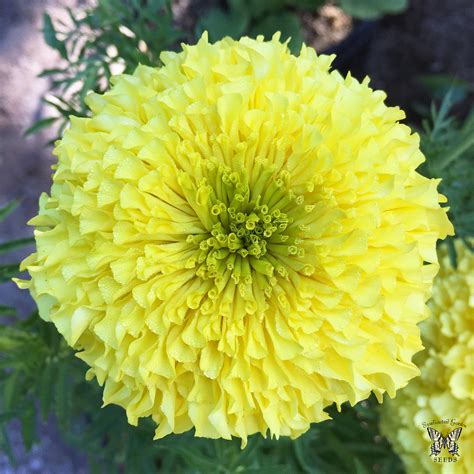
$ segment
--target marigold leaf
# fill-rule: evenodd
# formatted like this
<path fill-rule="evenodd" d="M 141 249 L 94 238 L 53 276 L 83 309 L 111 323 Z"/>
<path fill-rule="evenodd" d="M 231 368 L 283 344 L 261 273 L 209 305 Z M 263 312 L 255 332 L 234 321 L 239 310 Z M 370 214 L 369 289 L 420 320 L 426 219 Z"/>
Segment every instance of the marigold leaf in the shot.
<path fill-rule="evenodd" d="M 360 19 L 373 19 L 381 16 L 387 13 L 399 13 L 405 10 L 408 6 L 408 0 L 338 0 L 338 2 L 341 7 L 347 14 Z"/>
<path fill-rule="evenodd" d="M 43 18 L 43 32 L 44 38 L 46 43 L 54 49 L 58 51 L 63 58 L 67 60 L 68 58 L 66 47 L 64 42 L 59 40 L 56 33 L 52 20 L 49 14 L 44 13 Z"/>
<path fill-rule="evenodd" d="M 5 411 L 1 413 L 0 414 L 0 425 L 3 424 L 4 424 L 17 417 L 19 413 L 18 412 L 14 410 L 9 410 L 11 411 Z"/>
<path fill-rule="evenodd" d="M 64 362 L 59 365 L 56 381 L 56 384 L 54 388 L 55 398 L 55 406 L 56 414 L 59 423 L 63 429 L 67 429 L 71 421 L 71 385 L 68 380 L 69 370 L 69 364 Z"/>
<path fill-rule="evenodd" d="M 14 315 L 15 313 L 15 308 L 9 306 L 1 305 L 0 306 L 0 315 Z M 1 334 L 0 337 L 1 339 Z"/>
<path fill-rule="evenodd" d="M 9 461 L 12 465 L 14 468 L 17 464 L 16 458 L 15 456 L 12 449 L 10 440 L 6 429 L 5 426 L 0 426 L 0 452 L 1 452 L 5 453 Z"/>
<path fill-rule="evenodd" d="M 16 400 L 16 395 L 18 392 L 19 385 L 18 385 L 21 375 L 20 371 L 13 371 L 3 384 L 3 403 L 2 408 L 7 411 L 9 411 L 14 407 Z"/>
<path fill-rule="evenodd" d="M 1 208 L 0 209 L 0 222 L 4 220 L 9 215 L 18 207 L 19 202 L 15 200 L 13 200 L 5 206 Z"/>
<path fill-rule="evenodd" d="M 19 264 L 8 264 L 10 265 L 6 265 L 0 266 L 0 283 L 4 283 L 8 282 L 19 273 Z"/>
<path fill-rule="evenodd" d="M 35 413 L 33 405 L 30 405 L 22 409 L 21 416 L 21 430 L 23 442 L 26 449 L 28 451 L 30 450 L 36 438 L 36 420 Z"/>
<path fill-rule="evenodd" d="M 2 243 L 0 243 L 0 254 L 8 252 L 18 248 L 21 248 L 28 245 L 34 244 L 35 240 L 32 236 L 27 238 L 23 238 L 9 241 Z"/>
<path fill-rule="evenodd" d="M 24 132 L 24 135 L 27 136 L 37 133 L 37 132 L 50 126 L 55 122 L 57 121 L 59 117 L 50 117 L 39 120 L 36 122 Z"/>
<path fill-rule="evenodd" d="M 54 391 L 54 386 L 56 382 L 57 366 L 51 362 L 47 363 L 44 369 L 41 374 L 39 381 L 39 389 L 38 389 L 40 413 L 43 419 L 46 420 L 51 410 L 52 405 L 54 397 L 53 395 Z"/>

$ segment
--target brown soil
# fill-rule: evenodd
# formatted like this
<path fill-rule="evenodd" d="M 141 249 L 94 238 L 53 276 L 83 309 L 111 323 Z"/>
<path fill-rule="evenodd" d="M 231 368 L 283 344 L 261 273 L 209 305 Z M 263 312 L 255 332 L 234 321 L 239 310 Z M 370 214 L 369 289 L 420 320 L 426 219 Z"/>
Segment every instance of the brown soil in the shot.
<path fill-rule="evenodd" d="M 344 13 L 341 9 L 333 5 L 329 4 L 320 8 L 315 12 L 305 12 L 300 15 L 304 30 L 304 39 L 306 44 L 311 46 L 318 51 L 323 51 L 335 45 L 347 37 L 352 30 L 353 26 L 352 18 Z"/>
<path fill-rule="evenodd" d="M 367 72 L 372 79 L 372 85 L 387 91 L 389 103 L 399 105 L 410 113 L 417 102 L 427 102 L 430 98 L 419 82 L 420 75 L 443 73 L 451 75 L 474 84 L 474 0 L 412 0 L 410 8 L 403 15 L 388 17 L 381 21 L 371 46 L 371 51 L 368 58 Z"/>

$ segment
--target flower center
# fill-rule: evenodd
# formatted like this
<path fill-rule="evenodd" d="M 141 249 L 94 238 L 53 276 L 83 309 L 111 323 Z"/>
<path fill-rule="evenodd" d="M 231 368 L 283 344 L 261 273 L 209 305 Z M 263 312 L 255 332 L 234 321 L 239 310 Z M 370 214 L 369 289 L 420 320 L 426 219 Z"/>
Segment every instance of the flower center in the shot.
<path fill-rule="evenodd" d="M 201 242 L 200 248 L 204 250 L 210 248 L 217 250 L 223 248 L 228 249 L 229 253 L 236 253 L 245 258 L 249 255 L 253 256 L 259 259 L 267 253 L 267 239 L 271 238 L 273 234 L 277 232 L 282 233 L 287 227 L 289 221 L 287 215 L 278 209 L 274 209 L 270 214 L 267 205 L 257 205 L 250 213 L 239 211 L 232 207 L 226 208 L 225 205 L 219 207 L 213 207 L 218 216 L 223 212 L 227 214 L 221 221 L 213 225 L 211 233 L 212 236 L 205 241 Z"/>
<path fill-rule="evenodd" d="M 307 273 L 312 271 L 311 265 L 305 265 L 301 224 L 296 226 L 295 220 L 311 211 L 314 206 L 305 205 L 303 196 L 298 196 L 288 188 L 289 174 L 286 170 L 276 174 L 275 168 L 264 160 L 260 160 L 259 169 L 249 171 L 242 166 L 238 173 L 222 163 L 207 162 L 202 168 L 202 177 L 193 187 L 193 191 L 190 195 L 194 207 L 208 231 L 203 234 L 193 234 L 188 236 L 188 242 L 195 245 L 196 251 L 192 259 L 198 276 L 204 279 L 214 279 L 217 287 L 231 278 L 237 285 L 251 285 L 256 279 L 267 289 L 266 293 L 271 294 L 271 287 L 276 283 L 275 272 L 285 279 L 288 275 L 288 258 L 300 260 L 302 269 Z M 257 177 L 252 181 L 252 174 Z"/>

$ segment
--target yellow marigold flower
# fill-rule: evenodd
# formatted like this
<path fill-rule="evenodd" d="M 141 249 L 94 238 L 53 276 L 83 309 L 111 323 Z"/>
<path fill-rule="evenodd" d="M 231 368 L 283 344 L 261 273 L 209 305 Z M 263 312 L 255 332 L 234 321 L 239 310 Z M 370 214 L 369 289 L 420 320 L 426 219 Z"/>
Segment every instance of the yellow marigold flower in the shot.
<path fill-rule="evenodd" d="M 311 423 L 329 418 L 323 409 L 330 404 L 355 403 L 375 392 L 379 397 L 387 390 L 391 395 L 419 372 L 410 357 L 422 348 L 416 323 L 425 317 L 425 305 L 437 267 L 436 240 L 453 232 L 437 190 L 438 180 L 425 179 L 414 170 L 425 159 L 419 149 L 419 137 L 397 122 L 405 117 L 401 110 L 384 105 L 385 94 L 328 68 L 332 59 L 304 46 L 298 58 L 275 36 L 271 41 L 228 38 L 210 45 L 205 34 L 196 46 L 184 45 L 181 53 L 162 53 L 162 68 L 138 67 L 134 74 L 115 77 L 110 92 L 86 98 L 93 117 L 71 119 L 71 126 L 55 149 L 58 159 L 50 195 L 41 196 L 39 215 L 31 221 L 36 227 L 37 251 L 22 264 L 32 277 L 28 286 L 39 307 L 41 317 L 53 323 L 91 368 L 88 375 L 104 385 L 104 401 L 125 407 L 130 424 L 150 415 L 157 424 L 156 438 L 194 428 L 197 436 L 216 438 L 245 437 L 256 432 L 296 437 L 307 430 Z"/>
<path fill-rule="evenodd" d="M 432 299 L 429 304 L 433 315 L 421 325 L 421 333 L 426 350 L 416 356 L 415 361 L 421 370 L 421 377 L 414 380 L 405 388 L 399 392 L 394 400 L 386 400 L 382 408 L 381 426 L 382 430 L 404 462 L 408 474 L 421 473 L 470 474 L 474 465 L 474 279 L 474 255 L 460 241 L 456 241 L 458 260 L 457 269 L 451 266 L 447 251 L 444 245 L 440 251 L 441 270 L 434 283 Z M 461 426 L 462 430 L 458 440 L 459 456 L 451 454 L 444 447 L 437 456 L 430 456 L 430 446 L 432 442 L 427 431 L 427 426 L 434 428 L 444 435 Z M 444 458 L 444 462 L 434 462 L 433 458 Z"/>

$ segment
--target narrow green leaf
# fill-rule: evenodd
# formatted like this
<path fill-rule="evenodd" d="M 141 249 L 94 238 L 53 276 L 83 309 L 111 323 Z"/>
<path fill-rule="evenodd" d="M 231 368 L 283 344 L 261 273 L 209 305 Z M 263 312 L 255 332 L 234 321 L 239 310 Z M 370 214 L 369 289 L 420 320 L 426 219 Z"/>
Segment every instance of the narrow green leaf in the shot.
<path fill-rule="evenodd" d="M 278 465 L 262 466 L 263 467 L 250 468 L 239 471 L 240 473 L 245 474 L 277 474 L 275 473 L 282 474 L 292 474 L 290 466 L 283 464 L 276 464 Z"/>
<path fill-rule="evenodd" d="M 358 458 L 354 458 L 355 474 L 370 474 L 370 470 L 369 472 L 367 469 Z"/>
<path fill-rule="evenodd" d="M 18 201 L 14 200 L 9 203 L 5 206 L 1 208 L 0 209 L 0 222 L 2 221 L 15 210 L 18 206 Z"/>
<path fill-rule="evenodd" d="M 19 264 L 10 264 L 8 265 L 0 266 L 0 283 L 4 283 L 8 282 L 19 273 Z"/>
<path fill-rule="evenodd" d="M 27 451 L 30 450 L 36 438 L 36 426 L 35 413 L 33 405 L 29 405 L 29 406 L 23 409 L 21 417 L 21 430 L 23 441 L 24 446 Z"/>
<path fill-rule="evenodd" d="M 0 452 L 1 452 L 5 453 L 11 465 L 15 467 L 16 465 L 16 459 L 13 452 L 8 434 L 4 426 L 0 427 Z"/>
<path fill-rule="evenodd" d="M 339 5 L 347 14 L 359 19 L 374 19 L 388 13 L 399 13 L 405 10 L 408 6 L 408 0 L 389 0 L 391 1 L 383 0 L 338 0 Z"/>
<path fill-rule="evenodd" d="M 68 13 L 68 15 L 70 19 L 74 24 L 77 28 L 80 24 L 80 20 L 78 20 L 73 11 L 70 7 L 67 7 L 66 9 Z"/>
<path fill-rule="evenodd" d="M 49 117 L 40 120 L 36 122 L 24 132 L 24 136 L 28 136 L 36 133 L 43 129 L 48 127 L 52 125 L 55 121 L 57 121 L 59 117 Z"/>
<path fill-rule="evenodd" d="M 328 432 L 325 437 L 325 440 L 329 449 L 334 453 L 345 452 L 345 447 L 339 438 L 339 437 L 334 434 L 334 432 Z M 352 463 L 350 459 L 346 457 L 341 457 L 341 462 L 350 470 L 353 468 Z"/>
<path fill-rule="evenodd" d="M 17 348 L 22 346 L 31 339 L 30 335 L 24 331 L 19 330 L 13 326 L 0 326 L 0 352 L 10 352 Z"/>
<path fill-rule="evenodd" d="M 14 315 L 16 311 L 15 312 L 15 308 L 3 305 L 0 305 L 0 315 Z"/>
<path fill-rule="evenodd" d="M 81 103 L 84 103 L 85 98 L 89 92 L 94 90 L 98 81 L 98 69 L 95 65 L 87 70 L 87 73 L 84 81 L 79 95 Z"/>
<path fill-rule="evenodd" d="M 459 142 L 453 145 L 449 152 L 443 158 L 440 162 L 439 167 L 440 171 L 441 171 L 448 166 L 467 150 L 474 145 L 474 133 L 465 137 Z"/>
<path fill-rule="evenodd" d="M 18 392 L 18 389 L 21 372 L 17 370 L 12 372 L 8 378 L 4 383 L 3 392 L 3 408 L 5 411 L 9 411 L 13 409 L 15 399 Z"/>
<path fill-rule="evenodd" d="M 70 115 L 75 113 L 75 111 L 70 105 L 66 103 L 67 109 L 60 103 L 48 99 L 42 98 L 43 102 L 53 107 L 59 112 L 60 112 L 62 116 L 67 118 Z"/>
<path fill-rule="evenodd" d="M 1 413 L 0 414 L 0 425 L 9 422 L 9 421 L 18 417 L 18 412 L 14 410 L 9 410 L 11 411 L 5 411 Z"/>
<path fill-rule="evenodd" d="M 45 69 L 37 76 L 40 78 L 47 77 L 47 76 L 59 74 L 67 72 L 67 69 L 56 68 L 53 68 L 49 69 Z"/>
<path fill-rule="evenodd" d="M 60 136 L 58 136 L 54 139 L 50 140 L 47 142 L 46 141 L 45 147 L 51 147 L 55 145 L 56 141 L 60 139 Z"/>
<path fill-rule="evenodd" d="M 51 408 L 53 400 L 53 392 L 55 380 L 55 376 L 57 367 L 54 363 L 50 362 L 46 366 L 39 380 L 39 387 L 38 392 L 40 413 L 44 421 L 48 418 Z"/>
<path fill-rule="evenodd" d="M 24 246 L 33 244 L 36 240 L 32 237 L 27 237 L 29 238 L 23 238 L 2 243 L 0 243 L 0 254 L 8 252 L 18 248 L 24 247 Z"/>
<path fill-rule="evenodd" d="M 452 102 L 455 103 L 459 102 L 465 99 L 468 93 L 473 91 L 474 87 L 471 83 L 460 79 L 458 77 L 447 74 L 433 74 L 421 75 L 417 77 L 417 81 L 425 88 L 429 91 L 431 96 L 436 99 L 442 99 L 451 89 L 452 97 Z"/>
<path fill-rule="evenodd" d="M 65 362 L 59 365 L 56 386 L 54 386 L 56 415 L 60 425 L 63 429 L 67 429 L 70 424 L 71 408 L 71 386 L 68 382 L 69 364 Z"/>
<path fill-rule="evenodd" d="M 253 437 L 251 438 L 248 446 L 243 450 L 239 453 L 234 462 L 229 466 L 235 468 L 239 466 L 245 465 L 252 457 L 255 453 L 260 445 L 260 438 Z"/>
<path fill-rule="evenodd" d="M 212 459 L 205 456 L 190 447 L 183 447 L 178 445 L 172 446 L 161 446 L 161 448 L 178 454 L 186 461 L 189 466 L 206 470 L 213 469 L 215 468 L 215 463 Z"/>
<path fill-rule="evenodd" d="M 457 255 L 453 240 L 449 239 L 446 243 L 447 245 L 448 253 L 450 261 L 451 264 L 453 268 L 457 268 Z"/>
<path fill-rule="evenodd" d="M 64 42 L 58 39 L 56 33 L 53 23 L 49 14 L 44 13 L 43 18 L 43 33 L 45 41 L 49 46 L 58 51 L 63 58 L 67 60 L 68 58 L 67 51 Z"/>
<path fill-rule="evenodd" d="M 304 440 L 300 439 L 296 439 L 293 443 L 293 446 L 295 453 L 296 458 L 300 466 L 306 474 L 316 474 L 317 471 L 313 468 L 313 466 L 309 464 L 305 457 L 305 447 Z"/>

